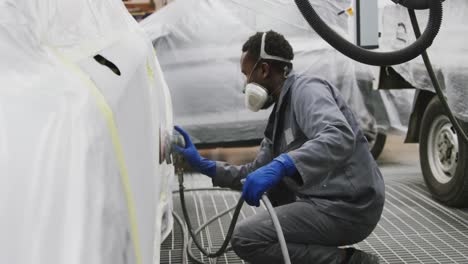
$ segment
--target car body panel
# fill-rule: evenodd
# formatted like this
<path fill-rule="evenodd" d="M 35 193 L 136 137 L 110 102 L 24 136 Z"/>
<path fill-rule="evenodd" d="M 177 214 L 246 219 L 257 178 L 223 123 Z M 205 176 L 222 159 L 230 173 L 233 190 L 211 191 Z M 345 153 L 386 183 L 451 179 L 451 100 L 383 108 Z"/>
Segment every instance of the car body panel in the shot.
<path fill-rule="evenodd" d="M 119 0 L 89 1 L 56 0 L 40 1 L 7 1 L 0 2 L 0 68 L 2 72 L 0 76 L 0 163 L 2 182 L 0 189 L 0 206 L 5 215 L 1 218 L 0 263 L 159 263 L 159 245 L 172 228 L 170 185 L 174 174 L 173 166 L 164 159 L 160 161 L 160 135 L 164 133 L 171 136 L 173 124 L 169 92 L 150 41 Z M 95 59 L 96 54 L 101 56 L 118 68 L 120 75 Z"/>

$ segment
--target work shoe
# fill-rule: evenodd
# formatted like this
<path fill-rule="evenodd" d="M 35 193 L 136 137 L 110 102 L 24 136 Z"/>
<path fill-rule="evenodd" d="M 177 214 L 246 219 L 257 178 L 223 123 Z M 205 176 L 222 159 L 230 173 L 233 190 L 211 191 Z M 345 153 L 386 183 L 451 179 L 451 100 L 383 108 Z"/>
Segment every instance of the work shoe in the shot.
<path fill-rule="evenodd" d="M 353 253 L 350 258 L 348 263 L 351 264 L 376 264 L 380 263 L 379 258 L 376 256 L 372 254 L 356 249 L 352 249 L 353 251 Z"/>

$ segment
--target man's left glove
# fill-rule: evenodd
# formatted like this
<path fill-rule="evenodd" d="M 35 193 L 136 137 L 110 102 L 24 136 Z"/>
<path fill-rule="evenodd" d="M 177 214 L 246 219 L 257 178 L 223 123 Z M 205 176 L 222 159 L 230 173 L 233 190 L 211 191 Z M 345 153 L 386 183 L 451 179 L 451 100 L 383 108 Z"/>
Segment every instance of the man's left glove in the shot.
<path fill-rule="evenodd" d="M 248 175 L 245 182 L 243 186 L 242 197 L 249 205 L 254 206 L 259 206 L 259 201 L 263 193 L 274 186 L 277 185 L 284 176 L 292 176 L 297 170 L 291 157 L 287 154 L 282 154 L 265 166 L 261 167 Z"/>
<path fill-rule="evenodd" d="M 184 156 L 185 160 L 189 163 L 191 167 L 197 171 L 210 177 L 214 177 L 216 173 L 216 162 L 202 157 L 198 152 L 197 148 L 193 144 L 188 133 L 178 126 L 174 126 L 175 130 L 179 132 L 184 138 L 185 142 L 185 148 L 180 147 L 175 145 L 176 150 Z"/>

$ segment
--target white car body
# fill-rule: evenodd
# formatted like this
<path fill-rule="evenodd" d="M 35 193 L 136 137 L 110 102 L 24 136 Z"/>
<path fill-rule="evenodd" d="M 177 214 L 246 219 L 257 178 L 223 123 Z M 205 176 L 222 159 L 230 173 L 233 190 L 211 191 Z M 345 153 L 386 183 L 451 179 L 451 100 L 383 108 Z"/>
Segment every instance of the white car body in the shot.
<path fill-rule="evenodd" d="M 170 184 L 175 170 L 164 158 L 163 139 L 171 134 L 173 125 L 170 95 L 150 41 L 119 0 L 13 0 L 0 0 L 0 188 L 0 263 L 47 264 L 159 263 L 159 248 L 162 240 L 172 229 Z M 96 54 L 108 61 L 101 65 L 95 58 Z"/>

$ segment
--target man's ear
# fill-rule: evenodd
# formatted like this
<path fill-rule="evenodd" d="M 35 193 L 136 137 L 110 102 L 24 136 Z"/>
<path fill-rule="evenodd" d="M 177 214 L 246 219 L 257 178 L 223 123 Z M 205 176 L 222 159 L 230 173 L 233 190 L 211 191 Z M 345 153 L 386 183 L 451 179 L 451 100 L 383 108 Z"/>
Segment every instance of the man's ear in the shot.
<path fill-rule="evenodd" d="M 262 77 L 265 79 L 270 75 L 271 71 L 270 65 L 268 63 L 264 62 L 263 61 L 261 66 L 262 68 Z"/>

